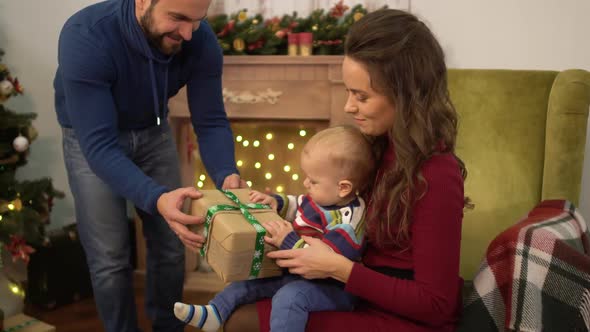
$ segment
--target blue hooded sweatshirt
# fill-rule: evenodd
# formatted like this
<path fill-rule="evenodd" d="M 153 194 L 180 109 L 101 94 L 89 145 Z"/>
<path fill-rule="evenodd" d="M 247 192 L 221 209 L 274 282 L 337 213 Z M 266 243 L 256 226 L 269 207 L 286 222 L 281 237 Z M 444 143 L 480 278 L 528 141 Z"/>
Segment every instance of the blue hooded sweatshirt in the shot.
<path fill-rule="evenodd" d="M 223 104 L 221 85 L 223 57 L 215 35 L 206 22 L 201 22 L 200 28 L 194 32 L 190 41 L 184 41 L 180 52 L 172 56 L 166 56 L 149 44 L 135 16 L 135 4 L 133 0 L 109 0 L 88 7 L 73 15 L 65 24 L 60 34 L 58 53 L 58 67 L 54 82 L 57 118 L 62 127 L 73 128 L 83 153 L 91 169 L 118 194 L 128 199 L 141 209 L 150 213 L 157 213 L 157 200 L 161 194 L 175 188 L 167 188 L 157 183 L 130 160 L 118 142 L 119 132 L 150 127 L 166 121 L 168 99 L 176 94 L 186 84 L 192 124 L 197 135 L 202 159 L 215 184 L 220 187 L 225 177 L 237 171 L 235 164 L 233 137 Z"/>

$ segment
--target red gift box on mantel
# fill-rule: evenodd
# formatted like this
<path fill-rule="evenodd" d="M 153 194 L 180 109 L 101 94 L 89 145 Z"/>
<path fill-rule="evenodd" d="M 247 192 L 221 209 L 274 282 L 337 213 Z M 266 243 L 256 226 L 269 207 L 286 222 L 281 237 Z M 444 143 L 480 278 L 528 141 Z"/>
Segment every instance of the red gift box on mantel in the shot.
<path fill-rule="evenodd" d="M 312 55 L 313 43 L 313 33 L 309 32 L 301 32 L 303 33 L 299 33 L 299 54 L 302 56 L 308 56 Z"/>

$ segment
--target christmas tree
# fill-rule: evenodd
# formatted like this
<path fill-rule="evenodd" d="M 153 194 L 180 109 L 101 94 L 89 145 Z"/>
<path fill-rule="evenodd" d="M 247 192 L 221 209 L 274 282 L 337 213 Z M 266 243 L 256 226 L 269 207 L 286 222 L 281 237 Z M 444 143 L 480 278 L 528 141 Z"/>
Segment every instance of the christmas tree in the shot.
<path fill-rule="evenodd" d="M 18 113 L 8 109 L 4 104 L 9 98 L 23 94 L 23 89 L 17 79 L 11 76 L 9 70 L 2 62 L 3 52 L 0 48 L 0 269 L 2 265 L 2 251 L 7 250 L 14 260 L 21 259 L 28 263 L 30 253 L 34 251 L 33 246 L 43 244 L 45 227 L 48 223 L 54 197 L 63 197 L 63 193 L 53 188 L 51 179 L 47 178 L 31 181 L 17 181 L 15 177 L 17 169 L 26 164 L 29 151 L 29 144 L 36 138 L 37 133 L 31 122 L 37 117 L 35 113 Z"/>

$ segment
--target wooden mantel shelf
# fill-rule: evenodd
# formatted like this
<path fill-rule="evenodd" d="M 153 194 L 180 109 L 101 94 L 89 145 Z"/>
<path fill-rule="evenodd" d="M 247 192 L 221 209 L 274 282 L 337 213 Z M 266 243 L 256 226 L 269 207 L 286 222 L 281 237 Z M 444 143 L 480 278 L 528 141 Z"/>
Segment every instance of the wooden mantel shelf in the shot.
<path fill-rule="evenodd" d="M 313 120 L 328 121 L 332 124 L 341 122 L 345 97 L 341 74 L 342 56 L 225 56 L 223 72 L 224 101 L 227 114 L 229 119 L 300 120 Z M 182 89 L 176 96 L 169 101 L 170 116 L 172 120 L 190 117 L 185 89 Z"/>

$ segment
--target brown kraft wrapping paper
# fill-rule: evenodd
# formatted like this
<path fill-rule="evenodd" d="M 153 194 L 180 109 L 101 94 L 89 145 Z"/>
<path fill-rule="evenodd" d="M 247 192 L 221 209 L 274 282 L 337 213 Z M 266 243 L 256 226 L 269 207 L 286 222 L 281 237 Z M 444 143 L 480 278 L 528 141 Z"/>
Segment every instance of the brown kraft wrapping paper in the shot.
<path fill-rule="evenodd" d="M 233 211 L 220 211 L 215 214 L 210 224 L 206 241 L 207 247 L 205 258 L 211 267 L 224 282 L 229 282 L 249 279 L 250 272 L 255 251 L 256 231 L 252 225 L 246 220 L 239 210 Z M 206 217 L 209 208 L 218 205 L 238 206 L 218 190 L 202 190 L 203 197 L 192 201 L 191 210 L 192 215 Z M 266 257 L 266 253 L 278 249 L 273 246 L 265 243 L 262 264 L 258 278 L 278 276 L 282 274 L 281 268 L 277 266 L 273 260 Z M 273 209 L 267 209 L 249 209 L 248 211 L 260 222 L 282 219 Z M 232 191 L 244 205 L 250 203 L 249 196 L 250 189 L 233 189 Z M 204 227 L 199 227 L 201 234 Z"/>

